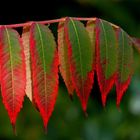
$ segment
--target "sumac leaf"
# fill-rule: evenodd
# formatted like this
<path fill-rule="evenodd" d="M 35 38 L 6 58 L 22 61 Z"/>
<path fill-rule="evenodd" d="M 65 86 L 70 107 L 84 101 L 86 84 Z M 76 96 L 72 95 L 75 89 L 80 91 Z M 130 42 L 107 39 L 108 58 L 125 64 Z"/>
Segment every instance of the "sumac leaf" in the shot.
<path fill-rule="evenodd" d="M 90 94 L 93 82 L 93 51 L 88 33 L 86 30 L 86 29 L 82 23 L 78 21 L 75 21 L 71 18 L 67 18 L 65 24 L 64 28 L 65 36 L 68 46 L 68 54 L 72 76 L 72 81 L 77 94 L 80 99 L 84 112 L 86 112 L 87 105 L 89 94 Z"/>
<path fill-rule="evenodd" d="M 32 72 L 32 77 L 33 93 L 33 97 L 39 110 L 41 115 L 43 119 L 45 129 L 47 126 L 47 124 L 50 117 L 54 108 L 55 103 L 58 92 L 58 53 L 56 49 L 56 44 L 53 35 L 47 26 L 41 24 L 35 23 L 34 22 L 31 26 L 30 35 L 30 46 L 31 54 L 32 68 L 31 66 Z"/>
<path fill-rule="evenodd" d="M 101 93 L 103 106 L 105 106 L 106 102 L 106 98 L 113 85 L 115 81 L 117 69 L 117 49 L 117 44 L 116 40 L 115 31 L 114 31 L 112 26 L 106 21 L 100 19 L 96 19 L 96 28 L 95 26 L 96 34 L 96 69 L 98 80 L 99 85 Z"/>
<path fill-rule="evenodd" d="M 28 25 L 27 27 L 23 27 L 22 38 L 23 45 L 24 49 L 25 58 L 26 70 L 26 86 L 25 90 L 27 97 L 30 99 L 31 103 L 33 99 L 32 98 L 32 88 L 31 73 L 31 68 L 30 53 L 30 45 L 29 40 L 30 32 L 30 28 Z"/>
<path fill-rule="evenodd" d="M 72 81 L 72 75 L 70 69 L 70 63 L 68 57 L 68 49 L 65 38 L 64 33 L 64 22 L 60 22 L 58 26 L 58 49 L 59 59 L 60 67 L 59 65 L 60 72 L 62 76 L 62 77 L 64 80 L 66 86 L 68 90 L 68 92 L 71 98 L 73 95 L 74 87 Z"/>
<path fill-rule="evenodd" d="M 118 51 L 119 49 L 118 56 L 118 63 L 117 78 L 116 82 L 117 98 L 117 106 L 121 105 L 120 104 L 121 99 L 128 86 L 130 83 L 131 78 L 133 73 L 133 56 L 132 41 L 131 41 L 129 36 L 121 29 L 119 29 L 118 28 L 117 33 Z"/>
<path fill-rule="evenodd" d="M 25 91 L 26 77 L 24 54 L 23 48 L 19 35 L 15 30 L 2 26 L 0 29 L 0 63 L 1 69 L 0 73 L 1 77 L 1 86 L 2 96 L 3 102 L 10 118 L 11 123 L 13 126 L 14 127 L 15 125 L 17 116 L 22 106 L 22 104 L 24 100 Z"/>

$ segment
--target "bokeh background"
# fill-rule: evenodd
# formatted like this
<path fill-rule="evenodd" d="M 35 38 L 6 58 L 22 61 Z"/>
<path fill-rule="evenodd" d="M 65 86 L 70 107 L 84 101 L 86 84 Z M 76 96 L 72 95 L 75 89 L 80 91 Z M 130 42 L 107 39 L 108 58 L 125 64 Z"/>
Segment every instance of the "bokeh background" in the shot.
<path fill-rule="evenodd" d="M 58 140 L 126 140 L 140 140 L 140 56 L 134 48 L 134 75 L 131 81 L 131 83 L 123 98 L 119 110 L 116 106 L 116 97 L 115 86 L 111 91 L 107 99 L 107 104 L 105 108 L 102 107 L 101 101 L 101 97 L 97 81 L 97 78 L 95 74 L 95 82 L 89 99 L 87 111 L 89 117 L 85 118 L 81 108 L 80 102 L 75 94 L 72 102 L 69 97 L 65 85 L 60 75 L 59 78 L 59 92 L 57 100 L 54 111 L 50 120 L 48 124 L 48 131 L 47 135 L 44 133 L 42 120 L 39 113 L 36 110 L 27 97 L 25 97 L 24 106 L 21 111 L 18 117 L 16 126 L 18 135 L 15 137 L 13 133 L 7 113 L 4 107 L 0 97 L 0 140 Z M 140 0 L 57 0 L 47 1 L 47 0 L 43 2 L 39 1 L 34 1 L 30 6 L 26 3 L 19 1 L 18 5 L 22 4 L 22 6 L 15 6 L 17 11 L 13 12 L 12 10 L 7 13 L 4 11 L 1 12 L 0 17 L 0 24 L 8 24 L 26 22 L 28 21 L 54 19 L 67 16 L 78 17 L 98 17 L 104 19 L 113 23 L 123 28 L 129 35 L 140 38 L 140 10 L 139 8 L 140 4 Z M 57 24 L 51 25 L 50 26 L 55 36 L 57 37 Z M 21 33 L 21 29 L 17 30 Z"/>

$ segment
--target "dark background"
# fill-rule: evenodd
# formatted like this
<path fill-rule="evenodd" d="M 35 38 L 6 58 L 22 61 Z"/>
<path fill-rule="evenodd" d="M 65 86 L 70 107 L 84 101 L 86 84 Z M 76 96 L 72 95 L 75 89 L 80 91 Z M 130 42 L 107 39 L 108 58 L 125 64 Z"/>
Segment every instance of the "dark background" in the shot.
<path fill-rule="evenodd" d="M 17 121 L 17 129 L 18 135 L 16 138 L 13 134 L 9 119 L 6 111 L 4 108 L 0 97 L 0 140 L 17 140 L 24 140 L 28 139 L 37 140 L 66 140 L 120 140 L 140 140 L 140 68 L 139 64 L 140 62 L 140 58 L 138 54 L 134 48 L 134 60 L 135 58 L 134 67 L 134 75 L 132 79 L 129 87 L 121 102 L 120 109 L 117 109 L 116 104 L 116 97 L 115 86 L 111 91 L 107 99 L 107 104 L 105 108 L 102 107 L 99 89 L 98 86 L 96 76 L 95 77 L 95 83 L 89 100 L 88 107 L 87 111 L 89 115 L 88 118 L 85 118 L 82 111 L 80 103 L 76 95 L 74 95 L 74 100 L 75 101 L 71 102 L 68 96 L 67 90 L 61 77 L 60 76 L 59 93 L 57 100 L 54 111 L 48 125 L 48 133 L 46 136 L 43 130 L 43 124 L 41 118 L 39 114 L 27 98 L 25 96 L 24 106 L 19 115 Z M 98 17 L 104 19 L 113 23 L 121 27 L 131 36 L 140 37 L 140 10 L 139 8 L 140 4 L 140 0 L 72 0 L 55 0 L 49 1 L 45 1 L 35 1 L 30 4 L 29 5 L 29 1 L 19 1 L 15 4 L 9 2 L 1 6 L 0 13 L 0 25 L 7 24 L 21 23 L 29 21 L 37 21 L 44 20 L 55 19 L 67 16 L 78 17 Z M 54 35 L 57 37 L 57 23 L 49 27 L 53 30 Z M 21 33 L 21 29 L 17 30 Z"/>

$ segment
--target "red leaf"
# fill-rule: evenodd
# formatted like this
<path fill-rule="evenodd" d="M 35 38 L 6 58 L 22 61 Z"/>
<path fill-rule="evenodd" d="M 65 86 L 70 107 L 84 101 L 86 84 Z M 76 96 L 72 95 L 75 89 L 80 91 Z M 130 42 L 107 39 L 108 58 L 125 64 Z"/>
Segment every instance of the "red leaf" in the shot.
<path fill-rule="evenodd" d="M 25 89 L 26 78 L 25 77 L 25 61 L 23 47 L 21 43 L 20 38 L 18 34 L 15 30 L 6 28 L 7 27 L 4 27 L 0 28 L 0 63 L 1 69 L 0 73 L 1 77 L 1 86 L 3 102 L 8 112 L 8 114 L 10 118 L 10 120 L 13 126 L 14 127 L 16 120 L 18 114 L 22 106 L 22 102 L 24 101 Z"/>
<path fill-rule="evenodd" d="M 64 80 L 66 86 L 68 90 L 69 95 L 72 99 L 74 88 L 72 82 L 72 75 L 70 69 L 70 63 L 68 57 L 68 49 L 65 38 L 64 33 L 64 22 L 60 22 L 58 26 L 58 49 L 59 59 L 60 67 L 59 65 L 60 72 L 62 76 L 62 77 Z"/>
<path fill-rule="evenodd" d="M 116 87 L 117 97 L 117 103 L 116 101 L 117 107 L 119 107 L 121 100 L 123 96 L 129 85 L 131 80 L 131 76 L 129 76 L 128 81 L 127 79 L 124 83 L 120 83 L 117 79 L 116 83 Z"/>
<path fill-rule="evenodd" d="M 31 52 L 32 70 L 32 75 L 33 93 L 33 97 L 39 110 L 44 122 L 44 126 L 46 129 L 48 121 L 52 113 L 55 104 L 58 91 L 58 54 L 56 49 L 56 45 L 54 39 L 54 38 L 51 32 L 48 28 L 47 26 L 35 23 L 33 25 L 32 23 L 30 34 L 30 48 Z"/>

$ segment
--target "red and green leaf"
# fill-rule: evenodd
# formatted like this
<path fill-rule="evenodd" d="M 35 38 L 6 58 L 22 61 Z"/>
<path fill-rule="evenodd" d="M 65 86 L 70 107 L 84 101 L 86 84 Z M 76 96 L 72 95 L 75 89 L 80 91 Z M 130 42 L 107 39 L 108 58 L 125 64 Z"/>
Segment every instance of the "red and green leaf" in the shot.
<path fill-rule="evenodd" d="M 105 106 L 106 102 L 106 98 L 113 85 L 115 81 L 117 69 L 117 44 L 116 40 L 115 31 L 114 31 L 112 26 L 106 21 L 100 19 L 96 19 L 96 28 L 95 26 L 96 34 L 96 68 L 98 80 L 99 85 L 101 93 L 103 106 Z"/>
<path fill-rule="evenodd" d="M 65 37 L 68 47 L 68 55 L 70 64 L 70 68 L 72 76 L 72 82 L 77 94 L 80 99 L 82 106 L 83 109 L 86 113 L 87 104 L 89 95 L 91 91 L 93 83 L 93 51 L 88 33 L 86 30 L 86 29 L 82 23 L 78 21 L 76 21 L 71 18 L 67 18 L 65 24 L 64 29 Z"/>
<path fill-rule="evenodd" d="M 47 26 L 41 24 L 35 23 L 34 22 L 31 26 L 30 35 L 30 46 L 31 54 L 32 68 L 31 66 L 32 72 L 32 77 L 33 93 L 33 97 L 40 112 L 44 122 L 44 127 L 47 127 L 47 124 L 50 117 L 54 108 L 58 92 L 58 53 L 56 49 L 56 44 L 53 35 Z"/>
<path fill-rule="evenodd" d="M 17 116 L 21 109 L 24 100 L 25 92 L 35 106 L 39 111 L 42 117 L 44 123 L 44 127 L 46 128 L 50 117 L 54 109 L 55 104 L 58 92 L 58 67 L 59 63 L 60 72 L 70 95 L 71 98 L 75 90 L 80 100 L 84 112 L 86 113 L 88 99 L 94 82 L 94 70 L 96 70 L 99 85 L 101 93 L 103 106 L 105 106 L 107 96 L 114 84 L 116 84 L 117 100 L 117 106 L 119 106 L 123 95 L 130 83 L 133 72 L 133 51 L 132 46 L 134 45 L 139 52 L 140 50 L 140 39 L 129 37 L 128 34 L 117 26 L 104 20 L 91 18 L 87 23 L 86 29 L 84 25 L 77 20 L 88 20 L 81 18 L 62 18 L 64 19 L 51 20 L 46 23 L 60 22 L 58 26 L 58 53 L 57 50 L 55 40 L 53 35 L 48 27 L 44 25 L 47 21 L 25 24 L 0 26 L 0 79 L 2 98 L 5 107 L 8 113 L 12 125 L 15 132 L 15 125 Z M 19 27 L 25 25 L 21 39 L 19 35 L 15 30 L 6 27 Z"/>
<path fill-rule="evenodd" d="M 123 95 L 124 95 L 124 93 L 128 87 L 128 86 L 130 83 L 131 78 L 133 73 L 133 56 L 132 41 L 131 41 L 129 36 L 121 29 L 118 29 L 117 31 L 117 35 L 118 51 L 119 49 L 118 54 L 118 63 L 117 78 L 116 82 L 117 98 L 117 106 L 119 106 Z"/>
<path fill-rule="evenodd" d="M 60 22 L 58 26 L 58 49 L 59 59 L 60 67 L 59 65 L 60 72 L 67 88 L 70 96 L 71 98 L 73 95 L 74 87 L 72 81 L 72 75 L 70 69 L 70 63 L 68 57 L 68 49 L 65 38 L 64 33 L 64 22 Z"/>
<path fill-rule="evenodd" d="M 0 65 L 1 69 L 0 73 L 1 77 L 1 86 L 2 96 L 3 102 L 10 118 L 11 123 L 13 126 L 14 127 L 15 125 L 17 116 L 19 112 L 22 107 L 22 104 L 24 100 L 25 91 L 26 77 L 24 54 L 23 47 L 18 33 L 14 30 L 3 26 L 3 27 L 0 28 Z"/>

